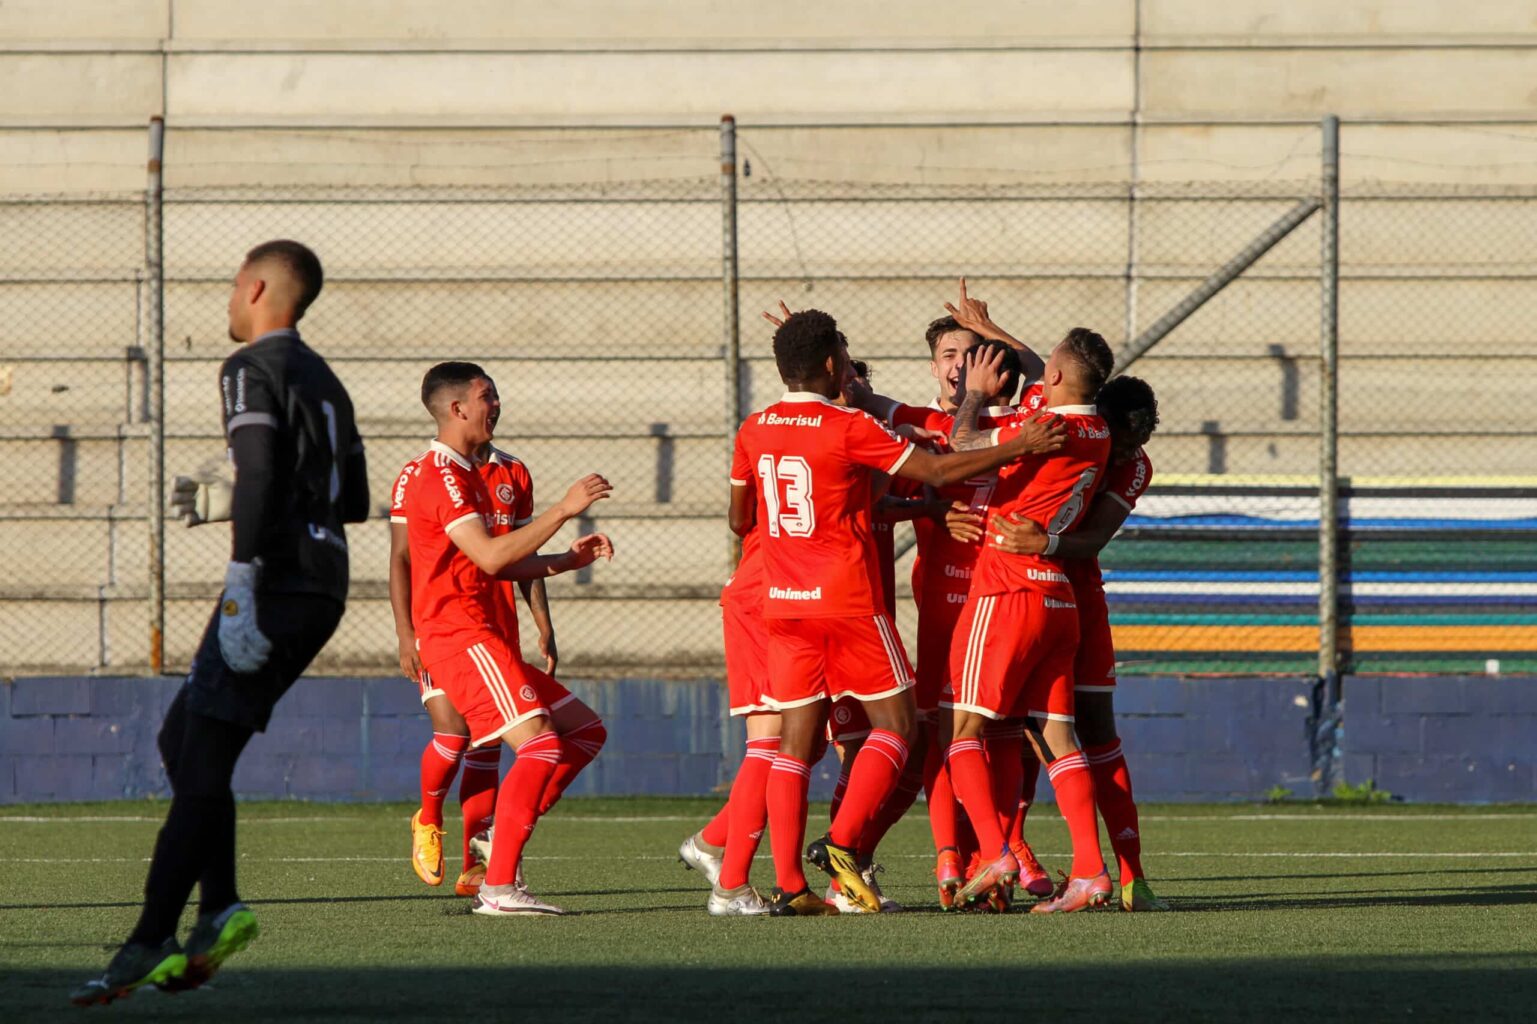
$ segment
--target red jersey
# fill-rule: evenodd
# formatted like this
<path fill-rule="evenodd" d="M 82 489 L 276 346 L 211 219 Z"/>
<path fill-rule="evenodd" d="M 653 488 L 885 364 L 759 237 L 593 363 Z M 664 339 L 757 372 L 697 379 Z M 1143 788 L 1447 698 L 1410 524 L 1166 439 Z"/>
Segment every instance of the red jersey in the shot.
<path fill-rule="evenodd" d="M 981 547 L 981 542 L 956 541 L 942 523 L 925 517 L 914 521 L 917 544 L 912 580 L 915 597 L 920 607 L 929 599 L 943 600 L 945 595 L 965 595 L 969 590 L 974 566 Z M 987 474 L 938 489 L 937 495 L 951 505 L 959 501 L 983 516 L 987 515 L 997 480 L 996 474 Z M 936 402 L 925 408 L 894 404 L 887 416 L 893 425 L 910 424 L 949 435 L 955 416 L 941 409 Z M 1010 405 L 985 408 L 978 416 L 978 430 L 991 430 L 1013 422 L 1019 415 Z"/>
<path fill-rule="evenodd" d="M 1103 482 L 1096 494 L 1096 499 L 1115 500 L 1130 513 L 1150 485 L 1152 474 L 1151 463 L 1144 449 L 1139 447 L 1133 455 L 1124 462 L 1108 465 L 1103 476 Z M 1102 578 L 1098 558 L 1062 559 L 1075 590 L 1082 587 L 1102 587 Z"/>
<path fill-rule="evenodd" d="M 435 439 L 428 450 L 405 466 L 396 482 L 391 516 L 392 522 L 406 521 L 411 562 L 412 619 L 424 663 L 456 654 L 479 642 L 502 634 L 501 582 L 485 573 L 455 546 L 448 533 L 476 517 L 490 530 L 495 516 L 491 495 L 484 479 L 470 460 Z"/>
<path fill-rule="evenodd" d="M 528 524 L 533 519 L 533 486 L 530 473 L 520 459 L 493 447 L 487 460 L 477 467 L 491 499 L 492 518 L 487 522 L 488 533 L 496 537 Z M 502 637 L 511 650 L 518 651 L 520 642 L 517 608 L 520 595 L 519 585 L 516 581 L 498 580 L 499 610 Z"/>
<path fill-rule="evenodd" d="M 761 530 L 756 524 L 746 537 L 742 538 L 741 554 L 735 570 L 722 589 L 720 602 L 723 606 L 729 603 L 761 611 L 764 598 L 764 577 L 761 535 Z"/>
<path fill-rule="evenodd" d="M 735 486 L 757 481 L 757 522 L 764 554 L 765 618 L 798 619 L 878 615 L 885 611 L 871 521 L 872 469 L 892 475 L 905 463 L 914 448 L 864 412 L 835 405 L 818 394 L 790 392 L 776 403 L 747 419 L 737 432 L 731 478 Z"/>
<path fill-rule="evenodd" d="M 1092 405 L 1054 407 L 1046 410 L 1063 416 L 1067 433 L 1065 446 L 1049 455 L 1028 456 L 1002 468 L 994 494 L 992 516 L 1021 515 L 1034 521 L 1050 534 L 1067 533 L 1080 522 L 1092 498 L 1099 478 L 1104 471 L 1110 446 L 1108 426 Z M 1043 555 L 1019 555 L 1004 553 L 984 544 L 974 571 L 972 594 L 979 596 L 1032 589 L 1063 600 L 1072 600 L 1073 592 L 1061 560 Z M 1024 420 L 993 430 L 994 443 L 1001 443 L 1017 435 Z"/>

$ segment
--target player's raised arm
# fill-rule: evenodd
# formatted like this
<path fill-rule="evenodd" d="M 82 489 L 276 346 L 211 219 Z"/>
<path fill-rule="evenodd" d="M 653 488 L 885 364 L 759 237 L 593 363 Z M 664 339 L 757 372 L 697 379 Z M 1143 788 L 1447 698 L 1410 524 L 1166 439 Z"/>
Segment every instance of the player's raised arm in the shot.
<path fill-rule="evenodd" d="M 504 568 L 498 575 L 501 579 L 518 580 L 541 579 L 567 572 L 579 570 L 593 564 L 599 557 L 611 561 L 615 552 L 611 541 L 605 534 L 590 534 L 577 538 L 566 552 L 554 555 L 535 555 L 520 560 Z"/>
<path fill-rule="evenodd" d="M 591 474 L 574 483 L 562 499 L 526 526 L 496 537 L 490 535 L 478 515 L 466 515 L 447 525 L 447 534 L 457 548 L 488 575 L 499 575 L 510 566 L 532 556 L 568 521 L 579 516 L 597 501 L 609 497 L 613 486 L 600 474 Z M 553 573 L 534 573 L 532 575 L 553 575 Z"/>
<path fill-rule="evenodd" d="M 1001 328 L 990 318 L 987 303 L 968 295 L 966 278 L 962 277 L 960 281 L 959 306 L 945 303 L 945 308 L 955 319 L 958 324 L 984 338 L 1000 341 L 1016 351 L 1021 362 L 1024 382 L 1028 383 L 1040 378 L 1044 370 L 1044 360 L 1027 345 Z"/>

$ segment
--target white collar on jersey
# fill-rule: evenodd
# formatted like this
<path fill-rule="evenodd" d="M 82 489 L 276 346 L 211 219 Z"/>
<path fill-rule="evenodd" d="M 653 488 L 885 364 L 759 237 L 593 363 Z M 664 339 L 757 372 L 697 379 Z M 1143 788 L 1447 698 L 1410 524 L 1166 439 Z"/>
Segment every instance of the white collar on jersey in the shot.
<path fill-rule="evenodd" d="M 449 458 L 462 468 L 468 471 L 474 471 L 474 465 L 462 455 L 447 445 L 435 438 L 430 444 L 430 449 Z"/>
<path fill-rule="evenodd" d="M 1087 405 L 1064 405 L 1048 407 L 1045 412 L 1073 415 L 1098 415 L 1096 405 L 1089 404 Z"/>
<path fill-rule="evenodd" d="M 984 408 L 980 411 L 979 415 L 995 418 L 1000 418 L 1013 415 L 1017 411 L 1014 406 L 1004 405 Z M 937 397 L 926 406 L 931 410 L 946 413 L 944 409 Z M 946 414 L 953 415 L 953 413 Z"/>
<path fill-rule="evenodd" d="M 798 392 L 788 391 L 781 397 L 780 401 L 786 403 L 820 403 L 829 405 L 834 404 L 827 398 L 819 394 L 808 392 Z"/>

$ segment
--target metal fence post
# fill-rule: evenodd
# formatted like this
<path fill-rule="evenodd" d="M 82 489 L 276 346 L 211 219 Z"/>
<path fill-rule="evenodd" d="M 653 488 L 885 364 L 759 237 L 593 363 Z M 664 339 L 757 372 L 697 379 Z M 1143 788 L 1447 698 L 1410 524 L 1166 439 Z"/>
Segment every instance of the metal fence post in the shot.
<path fill-rule="evenodd" d="M 1327 794 L 1336 772 L 1340 698 L 1339 620 L 1338 423 L 1338 326 L 1339 120 L 1331 114 L 1322 119 L 1322 220 L 1320 266 L 1320 411 L 1319 520 L 1319 654 L 1313 777 L 1320 796 Z"/>
<path fill-rule="evenodd" d="M 164 523 L 165 490 L 164 485 L 164 290 L 162 201 L 163 195 L 162 162 L 164 146 L 164 120 L 157 116 L 150 119 L 148 173 L 146 196 L 145 253 L 147 286 L 146 307 L 146 366 L 148 393 L 148 482 L 147 505 L 148 541 L 149 669 L 152 674 L 161 674 L 164 664 L 165 598 Z"/>
<path fill-rule="evenodd" d="M 723 229 L 722 265 L 723 283 L 723 341 L 725 369 L 725 421 L 724 432 L 727 463 L 729 469 L 733 449 L 735 432 L 742 418 L 740 371 L 740 334 L 738 288 L 737 185 L 736 124 L 733 115 L 722 115 L 720 126 L 720 164 Z M 728 570 L 733 569 L 740 554 L 740 539 L 731 534 L 728 544 Z"/>

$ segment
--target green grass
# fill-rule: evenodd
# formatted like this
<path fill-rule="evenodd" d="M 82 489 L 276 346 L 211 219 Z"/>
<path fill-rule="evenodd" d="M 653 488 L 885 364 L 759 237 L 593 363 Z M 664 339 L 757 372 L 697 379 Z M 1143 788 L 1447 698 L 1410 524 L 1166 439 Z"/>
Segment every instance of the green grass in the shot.
<path fill-rule="evenodd" d="M 241 890 L 258 914 L 264 935 L 204 990 L 171 997 L 149 990 L 106 1009 L 74 1010 L 64 1000 L 70 986 L 99 971 L 135 920 L 146 864 L 164 804 L 144 803 L 0 808 L 0 1019 L 247 1020 L 269 1021 L 771 1019 L 786 1021 L 1025 1019 L 1117 1021 L 1400 1020 L 1530 1021 L 1537 994 L 1537 808 L 1155 806 L 1143 808 L 1147 870 L 1178 912 L 1156 916 L 1098 912 L 1064 917 L 943 915 L 931 909 L 927 830 L 921 809 L 895 829 L 882 851 L 886 892 L 917 910 L 904 915 L 812 920 L 710 919 L 700 878 L 677 865 L 672 851 L 714 807 L 700 800 L 570 800 L 542 824 L 530 850 L 528 873 L 535 890 L 576 912 L 564 919 L 488 920 L 467 915 L 467 901 L 419 884 L 406 862 L 408 807 L 264 803 L 241 806 Z M 1030 835 L 1047 868 L 1065 867 L 1066 832 L 1053 809 L 1032 813 Z M 772 881 L 766 856 L 759 856 L 758 881 Z"/>

